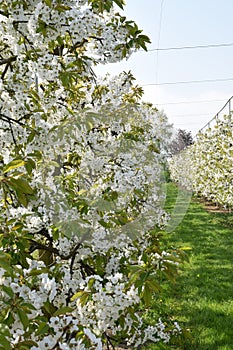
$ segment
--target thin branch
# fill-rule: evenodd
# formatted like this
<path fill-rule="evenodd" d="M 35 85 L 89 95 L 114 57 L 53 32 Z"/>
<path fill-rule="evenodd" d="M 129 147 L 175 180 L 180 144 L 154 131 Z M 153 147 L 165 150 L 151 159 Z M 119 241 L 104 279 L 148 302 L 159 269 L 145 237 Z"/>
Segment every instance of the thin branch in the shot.
<path fill-rule="evenodd" d="M 10 14 L 7 12 L 0 10 L 0 15 L 4 16 L 8 18 Z"/>
<path fill-rule="evenodd" d="M 0 48 L 0 53 L 5 51 L 5 50 L 9 47 L 5 44 L 3 48 L 1 50 Z M 2 55 L 1 54 L 1 59 L 3 59 Z"/>
<path fill-rule="evenodd" d="M 13 122 L 23 127 L 26 127 L 31 129 L 30 127 L 21 122 L 19 121 L 21 120 L 17 120 L 8 116 L 4 115 L 5 114 L 0 113 L 0 119 L 1 119 L 6 122 L 10 123 Z"/>
<path fill-rule="evenodd" d="M 7 64 L 6 65 L 3 72 L 1 76 L 1 79 L 4 80 L 4 79 L 9 67 L 10 67 L 10 64 L 9 63 Z"/>
<path fill-rule="evenodd" d="M 78 48 L 83 47 L 85 43 L 86 44 L 88 41 L 88 40 L 84 38 L 81 42 L 79 41 L 74 44 L 70 49 L 69 52 L 73 52 Z"/>
<path fill-rule="evenodd" d="M 14 143 L 16 147 L 18 147 L 14 134 L 14 132 L 12 126 L 12 122 L 9 122 L 10 130 L 12 137 Z"/>
<path fill-rule="evenodd" d="M 83 270 L 87 273 L 85 274 L 91 275 L 95 275 L 96 273 L 96 272 L 92 267 L 80 260 L 78 262 Z"/>
<path fill-rule="evenodd" d="M 60 256 L 59 250 L 50 246 L 48 246 L 44 244 L 38 242 L 32 239 L 29 239 L 29 240 L 32 244 L 32 245 L 29 250 L 30 254 L 31 253 L 38 249 L 47 251 L 58 256 Z"/>
<path fill-rule="evenodd" d="M 33 239 L 29 239 L 29 240 L 32 244 L 32 246 L 30 248 L 30 253 L 31 253 L 38 249 L 40 250 L 44 250 L 49 252 L 55 255 L 60 257 L 61 259 L 65 260 L 69 260 L 72 256 L 73 252 L 69 253 L 71 254 L 65 255 L 61 254 L 58 249 L 53 247 L 49 246 L 46 245 L 36 241 Z"/>
<path fill-rule="evenodd" d="M 73 267 L 76 255 L 77 252 L 80 247 L 85 240 L 89 235 L 90 234 L 90 230 L 88 230 L 88 232 L 83 235 L 81 240 L 80 241 L 74 248 L 71 252 L 72 257 L 70 267 L 70 271 L 72 277 L 73 271 Z"/>
<path fill-rule="evenodd" d="M 27 115 L 22 117 L 17 120 L 8 116 L 4 115 L 5 114 L 0 113 L 0 121 L 1 119 L 5 122 L 12 123 L 12 122 L 17 124 L 25 128 L 35 132 L 37 134 L 38 134 L 40 133 L 28 125 L 25 124 L 20 121 L 24 119 L 25 118 L 27 118 L 31 115 Z"/>
<path fill-rule="evenodd" d="M 36 234 L 42 235 L 42 236 L 47 238 L 49 242 L 53 243 L 53 239 L 49 234 L 48 230 L 47 230 L 44 228 L 43 228 L 38 232 Z"/>
<path fill-rule="evenodd" d="M 90 67 L 90 72 L 92 76 L 96 87 L 98 87 L 97 81 L 97 77 L 93 69 Z"/>
<path fill-rule="evenodd" d="M 38 57 L 38 54 L 35 48 L 34 47 L 33 43 L 29 40 L 25 34 L 19 29 L 16 22 L 13 22 L 14 29 L 21 35 L 22 35 L 22 36 L 27 42 L 36 54 Z M 24 48 L 27 50 L 27 47 Z"/>
<path fill-rule="evenodd" d="M 105 40 L 101 37 L 98 37 L 94 36 L 90 35 L 92 36 L 89 36 L 89 38 L 95 39 L 95 40 L 100 42 L 103 47 L 103 40 Z"/>
<path fill-rule="evenodd" d="M 6 58 L 0 60 L 0 65 L 7 64 L 9 65 L 11 63 L 15 61 L 16 61 L 17 57 L 18 56 L 13 55 L 15 56 L 13 56 Z"/>
<path fill-rule="evenodd" d="M 110 346 L 111 346 L 113 350 L 115 350 L 115 346 L 113 344 L 111 340 L 111 337 L 105 332 L 104 334 L 107 340 L 107 349 L 110 350 Z"/>
<path fill-rule="evenodd" d="M 76 255 L 76 254 L 78 250 L 81 245 L 81 241 L 74 249 L 71 259 L 70 268 L 70 273 L 72 278 L 73 272 L 73 267 Z"/>
<path fill-rule="evenodd" d="M 82 239 L 71 251 L 68 255 L 64 255 L 60 253 L 60 251 L 56 248 L 43 244 L 32 239 L 28 240 L 32 243 L 32 245 L 30 249 L 30 253 L 38 249 L 48 251 L 55 255 L 60 257 L 61 259 L 66 260 L 72 259 L 72 263 L 71 270 L 72 268 L 74 263 L 73 256 L 74 258 L 76 254 L 81 245 L 86 237 L 85 234 Z M 47 235 L 46 233 L 45 235 L 46 230 L 42 229 L 43 230 L 39 231 L 39 234 L 41 234 L 48 238 Z M 51 241 L 51 237 L 49 237 L 49 241 Z M 86 268 L 86 264 L 83 263 L 83 267 L 85 265 Z M 88 268 L 91 269 L 91 267 Z"/>

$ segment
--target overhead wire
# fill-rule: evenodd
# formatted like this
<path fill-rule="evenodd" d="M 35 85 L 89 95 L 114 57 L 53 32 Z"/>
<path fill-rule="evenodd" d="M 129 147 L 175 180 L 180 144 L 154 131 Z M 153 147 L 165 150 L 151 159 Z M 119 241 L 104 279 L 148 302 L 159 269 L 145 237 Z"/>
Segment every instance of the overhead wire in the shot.
<path fill-rule="evenodd" d="M 172 102 L 156 103 L 153 104 L 157 106 L 170 105 L 187 104 L 205 103 L 214 102 L 221 102 L 225 101 L 227 97 L 224 99 L 216 99 L 204 100 L 188 101 Z"/>
<path fill-rule="evenodd" d="M 219 44 L 210 44 L 204 45 L 186 46 L 174 47 L 160 48 L 159 46 L 156 48 L 146 50 L 148 51 L 142 50 L 138 50 L 141 52 L 150 52 L 165 51 L 180 50 L 197 49 L 205 49 L 214 48 L 225 47 L 229 47 L 233 46 L 233 43 L 221 43 Z"/>
<path fill-rule="evenodd" d="M 197 114 L 184 114 L 174 115 L 170 116 L 173 118 L 174 117 L 188 117 L 201 116 L 199 117 L 204 116 L 210 116 L 212 115 L 213 117 L 214 113 L 199 113 Z"/>
<path fill-rule="evenodd" d="M 164 0 L 161 0 L 160 13 L 159 24 L 158 39 L 157 48 L 148 49 L 147 52 L 157 52 L 156 67 L 156 83 L 150 83 L 141 85 L 144 86 L 156 86 L 167 85 L 190 84 L 194 84 L 207 83 L 220 82 L 233 81 L 233 78 L 206 79 L 200 80 L 181 81 L 169 82 L 164 82 L 158 83 L 159 65 L 159 51 L 185 50 L 204 49 L 216 48 L 225 47 L 229 47 L 233 46 L 233 43 L 226 43 L 214 44 L 186 46 L 170 47 L 160 48 L 160 42 L 162 23 L 163 12 Z M 215 102 L 226 101 L 222 99 L 216 100 L 218 99 L 212 100 L 190 101 L 158 103 L 154 105 L 161 106 L 172 105 L 185 104 L 202 103 Z M 200 114 L 187 114 L 173 115 L 172 117 L 186 117 L 205 116 L 209 116 L 214 114 L 210 113 L 202 113 L 204 114 L 198 113 Z M 196 122 L 190 124 L 200 124 Z M 187 125 L 185 124 L 176 124 L 179 125 Z M 143 50 L 138 50 L 141 51 Z"/>
<path fill-rule="evenodd" d="M 186 126 L 187 128 L 187 124 L 182 123 L 180 124 L 181 123 L 176 123 L 176 126 Z M 189 123 L 189 125 L 198 125 L 201 123 L 199 122 L 193 122 Z"/>
<path fill-rule="evenodd" d="M 222 78 L 218 79 L 214 79 L 198 80 L 182 81 L 170 82 L 154 83 L 142 84 L 142 86 L 153 86 L 170 85 L 187 84 L 204 83 L 220 82 L 229 81 L 233 81 L 233 78 Z"/>

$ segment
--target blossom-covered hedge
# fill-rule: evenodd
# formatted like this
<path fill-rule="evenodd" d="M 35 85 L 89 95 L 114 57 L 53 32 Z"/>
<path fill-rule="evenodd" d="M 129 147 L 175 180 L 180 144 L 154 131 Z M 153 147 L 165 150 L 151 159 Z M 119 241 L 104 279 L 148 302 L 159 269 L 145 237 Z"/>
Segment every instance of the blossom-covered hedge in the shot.
<path fill-rule="evenodd" d="M 0 335 L 0 349 L 101 349 L 106 345 L 108 349 L 119 343 L 127 344 L 135 348 L 149 340 L 169 342 L 171 335 L 181 332 L 177 323 L 167 329 L 160 319 L 148 327 L 144 326 L 142 310 L 149 306 L 153 292 L 159 297 L 161 281 L 175 275 L 179 257 L 174 251 L 167 252 L 161 247 L 156 228 L 165 225 L 167 214 L 163 211 L 164 195 L 162 183 L 164 156 L 171 130 L 166 117 L 150 105 L 141 102 L 142 89 L 134 85 L 131 73 L 124 73 L 114 78 L 97 78 L 94 72 L 95 65 L 99 63 L 115 62 L 130 55 L 135 49 L 144 48 L 149 39 L 142 34 L 135 23 L 114 12 L 113 2 L 122 7 L 123 1 L 81 0 L 62 1 L 57 0 L 15 1 L 3 0 L 0 5 L 0 73 L 1 77 L 0 114 L 0 283 L 1 290 Z"/>
<path fill-rule="evenodd" d="M 233 207 L 233 171 L 233 137 L 232 124 L 233 126 L 232 116 L 226 116 L 223 120 L 218 122 L 213 128 L 209 128 L 205 133 L 200 133 L 197 138 L 194 144 L 190 146 L 176 156 L 175 156 L 169 161 L 170 167 L 171 175 L 172 179 L 185 187 L 191 189 L 196 193 L 212 201 L 227 207 Z"/>

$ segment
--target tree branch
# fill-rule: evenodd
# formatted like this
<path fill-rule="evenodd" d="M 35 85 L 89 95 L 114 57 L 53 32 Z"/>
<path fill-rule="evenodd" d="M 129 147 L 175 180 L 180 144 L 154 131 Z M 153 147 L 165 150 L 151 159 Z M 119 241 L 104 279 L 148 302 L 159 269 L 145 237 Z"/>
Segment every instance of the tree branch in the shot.
<path fill-rule="evenodd" d="M 6 64 L 6 65 L 3 72 L 1 76 L 1 79 L 4 80 L 4 79 L 9 67 L 10 67 L 10 63 Z"/>
<path fill-rule="evenodd" d="M 14 132 L 12 126 L 12 122 L 9 122 L 10 130 L 12 137 L 14 143 L 16 147 L 18 147 L 15 137 Z"/>
<path fill-rule="evenodd" d="M 10 56 L 12 57 L 1 59 L 0 61 L 0 65 L 7 64 L 9 65 L 11 63 L 15 61 L 16 61 L 17 57 L 18 56 Z"/>
<path fill-rule="evenodd" d="M 35 133 L 39 134 L 40 133 L 28 125 L 25 124 L 20 121 L 24 119 L 24 118 L 28 118 L 28 115 L 24 116 L 17 120 L 8 116 L 5 115 L 0 112 L 0 120 L 3 120 L 4 122 L 8 122 L 9 124 L 12 123 L 12 122 L 17 124 L 23 127 L 35 132 Z"/>
<path fill-rule="evenodd" d="M 28 127 L 28 126 L 18 120 L 15 119 L 5 115 L 1 113 L 0 114 L 0 119 L 1 119 L 6 122 L 11 123 L 13 122 L 23 127 Z"/>
<path fill-rule="evenodd" d="M 62 255 L 58 249 L 51 246 L 46 245 L 42 243 L 38 242 L 33 239 L 29 239 L 29 240 L 32 244 L 31 248 L 30 249 L 30 253 L 38 249 L 41 250 L 45 250 L 59 257 L 64 260 L 68 260 L 71 259 L 71 267 L 70 265 L 71 272 L 74 262 L 75 256 L 78 250 L 86 237 L 86 235 L 84 235 L 81 240 L 81 241 L 77 243 L 77 244 L 71 251 L 68 255 Z M 43 229 L 37 233 L 40 234 L 46 237 L 50 242 L 50 244 L 52 240 L 50 236 L 48 238 L 48 234 L 46 230 L 44 229 Z"/>
<path fill-rule="evenodd" d="M 38 249 L 40 250 L 44 250 L 49 252 L 58 256 L 60 256 L 59 250 L 50 246 L 48 246 L 44 244 L 38 242 L 32 239 L 29 239 L 29 241 L 30 241 L 32 245 L 29 250 L 30 254 L 31 253 Z"/>

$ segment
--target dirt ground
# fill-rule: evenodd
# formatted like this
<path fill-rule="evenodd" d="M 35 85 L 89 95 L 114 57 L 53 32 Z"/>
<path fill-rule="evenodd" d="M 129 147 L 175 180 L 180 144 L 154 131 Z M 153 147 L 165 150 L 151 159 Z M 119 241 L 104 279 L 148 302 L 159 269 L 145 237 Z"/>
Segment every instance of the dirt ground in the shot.
<path fill-rule="evenodd" d="M 204 206 L 205 208 L 208 212 L 219 213 L 232 213 L 232 209 L 226 208 L 216 203 L 214 203 L 205 199 L 206 198 L 201 198 L 200 201 Z"/>

